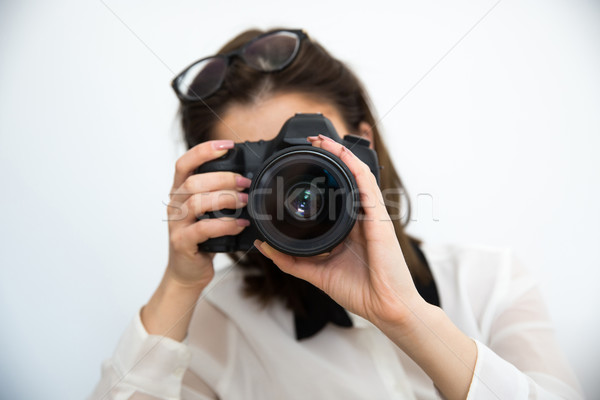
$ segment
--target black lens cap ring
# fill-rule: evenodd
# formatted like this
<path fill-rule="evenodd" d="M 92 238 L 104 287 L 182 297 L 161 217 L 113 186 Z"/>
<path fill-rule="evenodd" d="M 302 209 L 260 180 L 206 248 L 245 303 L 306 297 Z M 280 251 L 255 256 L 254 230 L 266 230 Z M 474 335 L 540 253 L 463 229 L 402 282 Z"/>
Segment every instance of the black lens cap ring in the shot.
<path fill-rule="evenodd" d="M 306 257 L 329 252 L 346 238 L 356 221 L 359 208 L 359 195 L 355 179 L 346 165 L 336 156 L 325 150 L 307 145 L 296 145 L 277 152 L 265 161 L 253 179 L 249 191 L 248 208 L 249 216 L 262 239 L 274 248 L 289 255 Z M 302 190 L 292 193 L 300 198 L 290 198 L 290 192 L 299 188 Z M 311 213 L 311 218 L 304 218 L 302 211 Z M 295 206 L 305 207 L 300 212 Z M 294 212 L 301 213 L 294 216 Z"/>

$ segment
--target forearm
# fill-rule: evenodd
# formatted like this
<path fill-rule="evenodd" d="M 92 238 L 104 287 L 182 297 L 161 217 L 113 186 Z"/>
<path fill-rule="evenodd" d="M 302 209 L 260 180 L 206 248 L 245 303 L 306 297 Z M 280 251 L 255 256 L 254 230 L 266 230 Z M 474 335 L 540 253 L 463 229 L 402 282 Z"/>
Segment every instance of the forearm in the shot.
<path fill-rule="evenodd" d="M 185 285 L 173 279 L 167 269 L 159 286 L 149 301 L 141 310 L 141 319 L 144 326 L 149 334 L 162 335 L 181 342 L 186 336 L 195 305 L 204 288 L 203 286 L 193 285 Z"/>
<path fill-rule="evenodd" d="M 473 340 L 460 331 L 440 308 L 428 304 L 424 302 L 413 308 L 407 317 L 396 323 L 391 321 L 377 325 L 386 335 L 422 368 L 432 380 L 435 385 L 448 400 L 465 399 L 470 386 L 477 358 L 477 346 Z"/>

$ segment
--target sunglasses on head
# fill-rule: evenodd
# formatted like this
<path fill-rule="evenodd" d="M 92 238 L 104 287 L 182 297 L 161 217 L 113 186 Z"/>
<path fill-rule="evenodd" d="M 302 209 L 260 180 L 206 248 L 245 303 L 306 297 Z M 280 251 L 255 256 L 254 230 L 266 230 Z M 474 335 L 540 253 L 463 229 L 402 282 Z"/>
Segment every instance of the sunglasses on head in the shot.
<path fill-rule="evenodd" d="M 227 72 L 228 67 L 234 57 L 239 57 L 245 64 L 258 71 L 265 72 L 279 71 L 287 67 L 295 58 L 299 51 L 301 41 L 309 36 L 301 30 L 278 30 L 259 35 L 241 47 L 231 52 L 204 58 L 192 63 L 174 78 L 171 84 L 180 101 L 199 101 L 208 97 L 213 94 L 221 87 Z"/>

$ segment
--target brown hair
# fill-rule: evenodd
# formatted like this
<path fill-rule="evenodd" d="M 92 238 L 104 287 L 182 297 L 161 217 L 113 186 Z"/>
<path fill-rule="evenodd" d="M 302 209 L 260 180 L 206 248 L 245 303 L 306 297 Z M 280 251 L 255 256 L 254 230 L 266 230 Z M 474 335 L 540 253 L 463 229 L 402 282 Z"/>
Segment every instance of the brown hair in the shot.
<path fill-rule="evenodd" d="M 273 73 L 265 73 L 254 70 L 237 58 L 232 62 L 222 86 L 217 92 L 202 102 L 186 103 L 181 105 L 179 111 L 184 135 L 188 148 L 211 138 L 211 132 L 218 119 L 217 115 L 221 114 L 230 103 L 251 104 L 259 93 L 270 92 L 298 92 L 313 95 L 334 105 L 347 125 L 349 132 L 357 132 L 361 121 L 365 122 L 372 128 L 374 147 L 381 165 L 380 189 L 392 189 L 393 196 L 386 196 L 389 215 L 402 215 L 399 209 L 404 186 L 393 165 L 392 161 L 377 127 L 366 92 L 354 73 L 344 64 L 330 55 L 323 47 L 311 39 L 303 39 L 297 58 L 286 69 Z M 242 268 L 256 270 L 261 273 L 247 274 L 244 284 L 246 295 L 256 297 L 265 305 L 275 298 L 281 298 L 288 308 L 303 314 L 301 297 L 311 291 L 306 282 L 284 273 L 269 260 L 256 251 L 243 255 L 235 253 L 229 256 Z M 432 279 L 430 270 L 412 246 L 421 244 L 420 240 L 405 233 L 404 228 L 410 219 L 410 203 L 407 196 L 404 223 L 400 217 L 393 219 L 396 234 L 413 279 L 422 285 L 428 285 Z M 219 54 L 226 53 L 238 48 L 265 31 L 251 29 L 238 35 L 219 50 Z"/>

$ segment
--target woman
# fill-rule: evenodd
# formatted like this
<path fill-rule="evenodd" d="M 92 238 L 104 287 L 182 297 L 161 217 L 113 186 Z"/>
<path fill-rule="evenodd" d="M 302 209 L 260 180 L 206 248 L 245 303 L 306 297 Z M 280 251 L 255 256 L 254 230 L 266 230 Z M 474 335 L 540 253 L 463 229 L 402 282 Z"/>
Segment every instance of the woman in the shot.
<path fill-rule="evenodd" d="M 406 234 L 398 216 L 398 194 L 403 187 L 379 133 L 365 92 L 352 72 L 301 31 L 275 30 L 264 33 L 253 29 L 240 34 L 218 51 L 221 56 L 194 63 L 172 82 L 181 103 L 180 115 L 188 150 L 177 162 L 168 213 L 170 242 L 168 266 L 157 290 L 126 330 L 112 358 L 104 361 L 101 380 L 92 398 L 276 399 L 319 398 L 367 399 L 414 398 L 480 399 L 581 398 L 579 386 L 557 345 L 537 286 L 509 252 L 481 247 L 428 245 Z M 322 135 L 309 137 L 306 142 L 339 156 L 355 177 L 364 213 L 344 242 L 327 254 L 310 257 L 291 257 L 258 240 L 253 244 L 260 252 L 233 253 L 234 266 L 214 274 L 212 253 L 199 252 L 197 245 L 211 238 L 241 233 L 251 223 L 243 218 L 195 219 L 210 211 L 245 207 L 250 179 L 230 171 L 195 174 L 196 167 L 226 154 L 238 142 L 274 139 L 284 122 L 296 113 L 320 113 L 329 118 L 340 136 L 359 135 L 369 140 L 383 167 L 379 185 L 367 166 L 348 149 Z M 393 188 L 396 198 L 382 196 Z"/>

